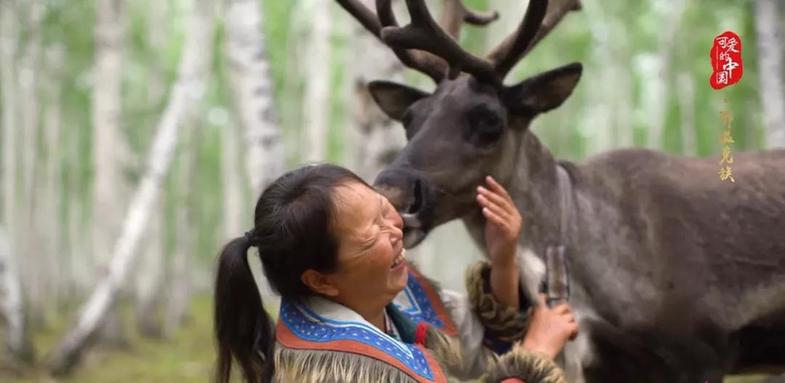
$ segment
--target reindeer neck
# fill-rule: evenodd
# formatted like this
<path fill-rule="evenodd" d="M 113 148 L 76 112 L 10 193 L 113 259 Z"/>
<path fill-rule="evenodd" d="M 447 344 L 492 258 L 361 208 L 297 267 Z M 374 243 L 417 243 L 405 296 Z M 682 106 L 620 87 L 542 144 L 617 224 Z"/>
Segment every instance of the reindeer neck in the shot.
<path fill-rule="evenodd" d="M 527 130 L 522 133 L 521 144 L 517 153 L 516 169 L 507 186 L 520 211 L 524 218 L 524 225 L 522 235 L 522 242 L 531 246 L 538 251 L 543 251 L 545 246 L 562 245 L 567 245 L 568 235 L 570 206 L 572 202 L 572 198 L 570 178 L 566 170 L 559 165 L 551 153 L 532 132 Z"/>
<path fill-rule="evenodd" d="M 514 157 L 508 164 L 510 170 L 501 172 L 511 176 L 501 180 L 515 202 L 524 220 L 520 241 L 522 245 L 529 247 L 538 254 L 545 254 L 545 250 L 548 246 L 561 245 L 569 247 L 569 241 L 571 225 L 574 220 L 572 216 L 572 187 L 566 170 L 562 169 L 548 149 L 542 145 L 536 136 L 530 132 L 522 130 Z M 463 217 L 464 225 L 477 244 L 482 247 L 485 221 L 482 215 L 479 212 Z M 568 209 L 561 209 L 565 204 Z"/>

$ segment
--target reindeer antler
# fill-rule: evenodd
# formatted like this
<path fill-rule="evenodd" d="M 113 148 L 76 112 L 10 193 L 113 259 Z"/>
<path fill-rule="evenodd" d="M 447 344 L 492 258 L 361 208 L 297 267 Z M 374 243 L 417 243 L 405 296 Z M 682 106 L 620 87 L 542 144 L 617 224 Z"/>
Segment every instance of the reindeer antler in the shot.
<path fill-rule="evenodd" d="M 513 66 L 521 59 L 546 35 L 559 23 L 568 11 L 580 9 L 579 0 L 556 0 L 557 5 L 548 9 L 548 0 L 531 0 L 523 20 L 515 32 L 507 38 L 485 58 L 480 58 L 466 51 L 456 42 L 463 22 L 476 25 L 486 25 L 499 17 L 496 12 L 483 13 L 470 10 L 459 0 L 445 0 L 445 7 L 442 19 L 442 26 L 436 23 L 423 0 L 406 0 L 406 4 L 411 17 L 411 23 L 401 28 L 395 17 L 390 0 L 376 0 L 377 16 L 357 0 L 335 0 L 351 14 L 367 29 L 383 42 L 390 46 L 403 64 L 426 74 L 438 83 L 447 75 L 451 79 L 457 77 L 462 70 L 480 79 L 500 85 Z"/>
<path fill-rule="evenodd" d="M 485 80 L 495 82 L 496 78 L 493 66 L 490 61 L 477 57 L 463 50 L 453 38 L 448 35 L 434 20 L 423 0 L 406 0 L 412 23 L 404 27 L 400 27 L 392 20 L 382 16 L 390 7 L 390 0 L 377 0 L 377 9 L 382 20 L 381 36 L 384 42 L 393 47 L 408 49 L 416 49 L 430 53 L 445 60 L 449 69 L 449 78 L 455 78 L 463 70 Z"/>
<path fill-rule="evenodd" d="M 459 38 L 462 22 L 477 26 L 484 26 L 498 19 L 499 15 L 497 11 L 484 12 L 474 11 L 467 8 L 461 0 L 445 0 L 443 12 L 440 24 L 450 36 L 457 41 Z"/>
<path fill-rule="evenodd" d="M 580 0 L 560 0 L 552 1 L 549 7 L 548 0 L 530 0 L 525 16 L 515 33 L 505 39 L 486 57 L 494 63 L 496 72 L 502 80 L 514 66 L 518 62 L 543 38 L 558 24 L 569 11 L 581 9 Z"/>
<path fill-rule="evenodd" d="M 392 47 L 394 53 L 404 65 L 421 72 L 432 78 L 437 83 L 444 78 L 445 64 L 438 61 L 439 59 L 435 57 L 429 57 L 402 49 Z M 342 7 L 356 19 L 370 32 L 375 36 L 383 43 L 385 43 L 381 36 L 382 24 L 375 14 L 365 6 L 357 0 L 336 0 Z M 389 12 L 386 16 L 394 22 L 394 16 L 390 5 Z"/>

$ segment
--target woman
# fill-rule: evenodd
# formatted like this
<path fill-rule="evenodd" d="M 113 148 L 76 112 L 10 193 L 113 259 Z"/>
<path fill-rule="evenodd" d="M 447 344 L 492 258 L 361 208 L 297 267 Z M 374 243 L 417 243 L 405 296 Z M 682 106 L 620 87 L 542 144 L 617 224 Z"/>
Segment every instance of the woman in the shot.
<path fill-rule="evenodd" d="M 487 219 L 486 246 L 491 262 L 473 267 L 467 274 L 469 300 L 435 286 L 406 262 L 401 218 L 388 201 L 350 171 L 331 164 L 302 167 L 283 175 L 264 191 L 256 204 L 254 229 L 227 244 L 220 255 L 215 290 L 215 329 L 218 351 L 216 375 L 218 383 L 228 383 L 233 360 L 238 363 L 247 382 L 447 382 L 447 376 L 465 378 L 483 377 L 488 382 L 563 382 L 563 377 L 552 361 L 568 339 L 578 333 L 574 318 L 566 304 L 551 310 L 541 303 L 533 309 L 519 290 L 515 253 L 521 218 L 508 194 L 488 176 L 488 187 L 478 187 L 478 202 Z M 266 278 L 273 289 L 283 297 L 276 326 L 265 311 L 247 260 L 249 247 L 257 247 Z"/>

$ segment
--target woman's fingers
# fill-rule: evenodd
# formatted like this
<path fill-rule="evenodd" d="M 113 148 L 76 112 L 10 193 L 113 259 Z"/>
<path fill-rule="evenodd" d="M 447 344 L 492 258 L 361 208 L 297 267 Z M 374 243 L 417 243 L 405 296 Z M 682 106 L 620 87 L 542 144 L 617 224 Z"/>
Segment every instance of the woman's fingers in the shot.
<path fill-rule="evenodd" d="M 508 212 L 498 205 L 489 200 L 483 195 L 478 195 L 477 199 L 481 206 L 488 208 L 495 214 L 500 217 L 507 221 L 511 218 Z"/>
<path fill-rule="evenodd" d="M 500 227 L 506 227 L 507 221 L 486 207 L 485 206 L 482 210 L 483 214 L 486 218 L 488 220 Z"/>
<path fill-rule="evenodd" d="M 511 198 L 506 189 L 494 179 L 490 176 L 486 176 L 486 181 L 491 188 L 491 190 L 492 190 L 498 193 L 504 197 L 511 200 Z"/>
<path fill-rule="evenodd" d="M 505 197 L 498 193 L 494 191 L 488 189 L 480 185 L 478 188 L 479 195 L 486 197 L 489 201 L 505 208 L 505 210 L 511 210 L 514 206 L 511 200 L 506 199 Z"/>

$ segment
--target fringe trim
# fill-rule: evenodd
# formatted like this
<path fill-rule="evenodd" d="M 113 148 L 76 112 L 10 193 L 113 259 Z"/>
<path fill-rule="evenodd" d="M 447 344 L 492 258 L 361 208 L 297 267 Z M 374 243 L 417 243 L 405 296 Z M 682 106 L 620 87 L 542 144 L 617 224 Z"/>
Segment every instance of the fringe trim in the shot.
<path fill-rule="evenodd" d="M 491 368 L 489 373 L 484 380 L 487 383 L 497 383 L 509 378 L 518 378 L 523 380 L 527 383 L 567 383 L 562 372 L 556 364 L 546 356 L 524 350 L 521 346 L 516 345 L 511 351 L 501 356 L 495 366 Z"/>
<path fill-rule="evenodd" d="M 312 350 L 290 349 L 278 345 L 274 353 L 275 367 L 274 383 L 369 383 L 388 382 L 417 383 L 417 381 L 402 371 L 395 367 L 372 358 L 347 352 Z"/>
<path fill-rule="evenodd" d="M 461 370 L 463 363 L 463 359 L 460 345 L 457 339 L 450 337 L 437 329 L 429 326 L 426 331 L 425 346 L 442 368 L 445 372 L 452 371 Z"/>
<path fill-rule="evenodd" d="M 479 261 L 467 268 L 466 275 L 466 284 L 469 300 L 474 311 L 485 328 L 490 330 L 494 336 L 500 340 L 511 343 L 522 339 L 528 327 L 530 316 L 530 310 L 520 311 L 499 302 L 494 298 L 489 286 L 490 266 L 489 262 Z"/>

